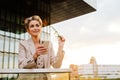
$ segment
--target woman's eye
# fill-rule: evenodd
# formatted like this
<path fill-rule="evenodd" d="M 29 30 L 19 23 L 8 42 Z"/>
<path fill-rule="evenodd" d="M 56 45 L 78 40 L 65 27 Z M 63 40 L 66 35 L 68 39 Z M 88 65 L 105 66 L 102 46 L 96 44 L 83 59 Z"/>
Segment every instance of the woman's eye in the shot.
<path fill-rule="evenodd" d="M 34 27 L 34 25 L 30 25 L 30 28 Z"/>
<path fill-rule="evenodd" d="M 41 25 L 37 24 L 35 25 L 38 27 Z"/>

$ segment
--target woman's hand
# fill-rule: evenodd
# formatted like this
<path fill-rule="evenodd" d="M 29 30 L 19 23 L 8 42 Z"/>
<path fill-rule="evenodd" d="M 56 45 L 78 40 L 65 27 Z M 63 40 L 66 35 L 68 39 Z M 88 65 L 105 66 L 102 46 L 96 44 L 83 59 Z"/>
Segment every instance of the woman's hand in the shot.
<path fill-rule="evenodd" d="M 36 53 L 38 56 L 45 53 L 47 51 L 47 47 L 46 47 L 43 45 L 39 45 L 36 50 Z"/>
<path fill-rule="evenodd" d="M 43 46 L 44 45 L 39 45 L 36 49 L 36 51 L 34 55 L 34 59 L 37 59 L 37 57 L 45 53 L 46 51 L 47 53 L 47 47 Z"/>
<path fill-rule="evenodd" d="M 59 36 L 58 39 L 59 48 L 60 47 L 64 48 L 63 47 L 65 42 L 65 38 L 63 36 Z"/>

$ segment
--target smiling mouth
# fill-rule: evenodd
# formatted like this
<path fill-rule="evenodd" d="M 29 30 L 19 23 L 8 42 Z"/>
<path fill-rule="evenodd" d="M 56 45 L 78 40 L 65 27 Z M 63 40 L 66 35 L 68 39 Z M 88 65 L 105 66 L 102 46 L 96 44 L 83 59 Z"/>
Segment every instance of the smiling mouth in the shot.
<path fill-rule="evenodd" d="M 40 31 L 33 31 L 34 33 L 38 33 Z"/>
<path fill-rule="evenodd" d="M 39 30 L 34 30 L 36 31 L 32 31 L 35 32 L 39 32 Z"/>

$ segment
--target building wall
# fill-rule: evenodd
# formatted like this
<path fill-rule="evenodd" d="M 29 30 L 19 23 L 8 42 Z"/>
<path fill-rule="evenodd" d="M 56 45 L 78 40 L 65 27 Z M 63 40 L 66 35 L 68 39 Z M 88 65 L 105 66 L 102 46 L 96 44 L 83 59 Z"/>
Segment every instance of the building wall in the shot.
<path fill-rule="evenodd" d="M 120 78 L 120 65 L 97 65 L 98 67 L 97 66 L 98 70 L 98 77 L 103 78 Z M 93 65 L 91 64 L 82 64 L 84 65 L 79 65 L 78 68 L 78 74 L 86 77 L 93 77 L 94 75 L 93 69 Z"/>

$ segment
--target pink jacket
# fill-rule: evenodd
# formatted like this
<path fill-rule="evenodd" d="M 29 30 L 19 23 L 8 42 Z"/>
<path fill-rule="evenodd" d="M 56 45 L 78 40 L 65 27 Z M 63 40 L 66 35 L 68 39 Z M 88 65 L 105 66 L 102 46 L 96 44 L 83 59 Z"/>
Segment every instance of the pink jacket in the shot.
<path fill-rule="evenodd" d="M 57 53 L 57 55 L 55 55 L 53 48 L 51 43 L 49 41 L 49 46 L 48 53 L 44 55 L 40 55 L 37 59 L 36 63 L 33 58 L 33 54 L 35 53 L 35 49 L 36 50 L 32 39 L 27 39 L 29 40 L 24 40 L 20 41 L 19 47 L 18 62 L 18 67 L 21 68 L 31 69 L 34 68 L 41 68 L 42 65 L 44 65 L 44 68 L 50 68 L 51 66 L 51 65 L 55 68 L 60 68 L 60 66 L 61 66 L 64 55 L 64 51 L 61 53 Z M 45 40 L 44 42 L 46 42 Z"/>

